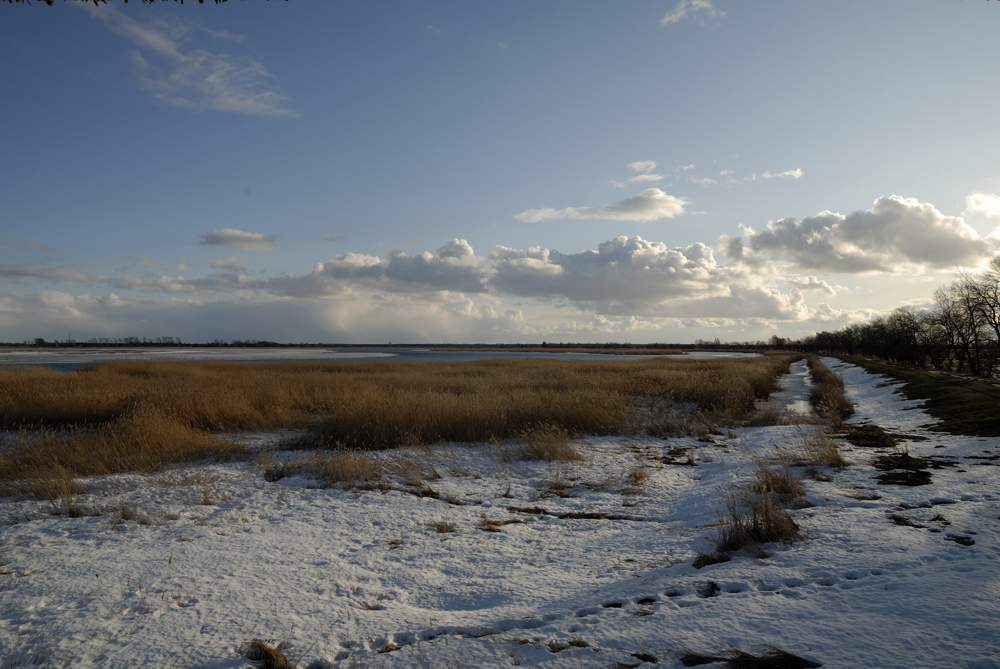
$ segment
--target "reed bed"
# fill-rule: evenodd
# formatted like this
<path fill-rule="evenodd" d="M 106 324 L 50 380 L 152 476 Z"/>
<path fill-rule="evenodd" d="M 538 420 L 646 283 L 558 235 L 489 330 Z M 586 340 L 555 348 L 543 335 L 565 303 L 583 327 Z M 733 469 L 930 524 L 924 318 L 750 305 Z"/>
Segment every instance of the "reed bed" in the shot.
<path fill-rule="evenodd" d="M 300 447 L 371 450 L 451 441 L 474 442 L 522 439 L 530 433 L 621 434 L 643 429 L 654 413 L 649 407 L 684 407 L 716 425 L 737 425 L 753 416 L 757 399 L 766 398 L 796 355 L 777 355 L 751 358 L 692 361 L 659 356 L 608 361 L 495 360 L 455 363 L 344 363 L 124 362 L 104 364 L 65 374 L 38 367 L 0 368 L 0 428 L 21 433 L 21 443 L 0 454 L 0 482 L 47 476 L 53 466 L 74 476 L 130 471 L 154 471 L 166 465 L 210 456 L 237 457 L 243 449 L 214 433 L 306 428 Z"/>
<path fill-rule="evenodd" d="M 843 379 L 831 370 L 815 355 L 809 355 L 807 361 L 814 384 L 811 393 L 811 400 L 821 415 L 838 424 L 854 413 L 854 406 L 846 396 Z"/>

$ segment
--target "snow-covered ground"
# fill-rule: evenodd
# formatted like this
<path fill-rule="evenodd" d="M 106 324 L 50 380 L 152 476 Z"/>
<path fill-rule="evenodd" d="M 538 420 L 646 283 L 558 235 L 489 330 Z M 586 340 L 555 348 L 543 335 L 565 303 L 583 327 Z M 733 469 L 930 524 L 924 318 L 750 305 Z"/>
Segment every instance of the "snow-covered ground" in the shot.
<path fill-rule="evenodd" d="M 49 516 L 46 503 L 30 500 L 0 500 L 0 666 L 198 667 L 219 669 L 253 666 L 239 651 L 251 637 L 284 642 L 285 654 L 300 667 L 682 666 L 676 657 L 685 650 L 716 655 L 732 647 L 754 652 L 774 646 L 829 667 L 1000 667 L 1000 458 L 1000 440 L 932 434 L 920 427 L 932 420 L 875 376 L 828 358 L 827 364 L 842 373 L 858 412 L 851 422 L 873 422 L 892 432 L 928 438 L 903 443 L 911 455 L 940 457 L 957 465 L 931 470 L 932 484 L 916 487 L 877 484 L 873 450 L 842 445 L 851 466 L 823 482 L 804 477 L 810 508 L 792 511 L 803 540 L 695 570 L 696 555 L 713 552 L 721 493 L 750 475 L 753 458 L 796 449 L 805 425 L 740 429 L 713 440 L 590 438 L 575 443 L 587 458 L 579 463 L 509 462 L 495 445 L 447 445 L 381 454 L 400 471 L 387 491 L 319 489 L 306 477 L 267 482 L 253 463 L 188 466 L 150 477 L 116 476 L 82 481 L 90 492 L 76 501 L 101 516 Z M 417 478 L 439 498 L 416 496 Z M 513 521 L 486 532 L 483 521 Z M 119 518 L 124 503 L 133 519 Z M 901 517 L 921 527 L 896 524 Z"/>

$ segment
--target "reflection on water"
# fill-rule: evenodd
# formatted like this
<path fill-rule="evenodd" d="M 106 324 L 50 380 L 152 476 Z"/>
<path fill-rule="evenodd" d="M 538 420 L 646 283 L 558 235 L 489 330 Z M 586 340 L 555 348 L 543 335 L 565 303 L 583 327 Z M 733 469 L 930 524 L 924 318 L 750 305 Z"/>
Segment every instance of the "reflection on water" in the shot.
<path fill-rule="evenodd" d="M 691 351 L 685 351 L 683 355 L 679 356 L 670 356 L 675 359 L 696 359 L 739 358 L 758 357 L 762 354 L 752 352 L 730 351 L 713 351 L 693 350 Z"/>
<path fill-rule="evenodd" d="M 791 364 L 789 373 L 780 377 L 778 381 L 779 389 L 771 394 L 770 399 L 782 406 L 790 413 L 805 415 L 811 414 L 813 410 L 810 400 L 812 381 L 806 360 L 801 360 Z"/>

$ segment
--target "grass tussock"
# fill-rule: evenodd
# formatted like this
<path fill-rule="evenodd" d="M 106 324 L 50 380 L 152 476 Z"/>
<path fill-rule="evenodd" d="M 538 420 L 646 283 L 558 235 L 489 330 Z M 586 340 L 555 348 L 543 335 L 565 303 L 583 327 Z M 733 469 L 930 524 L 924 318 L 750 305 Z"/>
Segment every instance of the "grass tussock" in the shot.
<path fill-rule="evenodd" d="M 291 476 L 305 476 L 318 480 L 327 486 L 342 485 L 372 484 L 383 482 L 385 473 L 383 464 L 371 454 L 347 450 L 315 454 L 308 457 L 298 457 L 276 462 L 269 456 L 262 457 L 257 463 L 263 470 L 265 479 L 272 482 Z"/>
<path fill-rule="evenodd" d="M 87 490 L 70 476 L 66 471 L 56 464 L 49 473 L 45 476 L 27 481 L 27 491 L 36 498 L 48 500 L 50 507 L 51 515 L 64 515 L 70 517 L 80 517 L 88 514 L 76 503 L 76 496 L 86 494 Z"/>
<path fill-rule="evenodd" d="M 441 521 L 436 521 L 431 524 L 435 532 L 444 534 L 445 533 L 450 533 L 455 531 L 455 527 L 445 520 Z"/>
<path fill-rule="evenodd" d="M 595 361 L 533 360 L 488 360 L 458 363 L 295 363 L 251 364 L 222 361 L 184 362 L 114 362 L 63 374 L 39 367 L 0 368 L 0 428 L 21 433 L 21 443 L 0 453 L 0 492 L 13 482 L 53 477 L 57 467 L 71 477 L 132 471 L 151 472 L 172 464 L 212 457 L 245 456 L 243 449 L 213 433 L 297 428 L 309 430 L 299 446 L 343 451 L 380 449 L 446 442 L 518 441 L 545 460 L 563 461 L 576 458 L 567 434 L 630 434 L 637 431 L 709 434 L 726 425 L 736 425 L 754 414 L 757 400 L 766 398 L 795 355 L 737 359 L 679 360 L 664 356 Z M 358 475 L 338 471 L 343 464 L 330 460 L 330 481 L 342 481 Z M 680 423 L 675 417 L 692 411 L 698 419 Z M 651 407 L 672 407 L 666 413 Z"/>
<path fill-rule="evenodd" d="M 748 427 L 760 427 L 778 425 L 785 425 L 790 424 L 791 420 L 787 412 L 780 406 L 773 404 L 764 407 L 743 422 L 743 426 Z"/>
<path fill-rule="evenodd" d="M 816 430 L 803 432 L 800 436 L 800 456 L 802 460 L 810 464 L 827 466 L 838 470 L 849 466 L 839 450 L 836 441 L 824 432 Z"/>
<path fill-rule="evenodd" d="M 762 458 L 754 459 L 755 480 L 750 484 L 750 490 L 759 495 L 774 495 L 784 505 L 802 506 L 804 489 L 801 483 L 782 456 L 776 461 L 768 461 Z"/>
<path fill-rule="evenodd" d="M 523 524 L 524 520 L 514 519 L 491 519 L 483 515 L 480 520 L 479 524 L 477 525 L 478 529 L 492 533 L 496 533 L 500 532 L 502 527 L 511 524 Z"/>
<path fill-rule="evenodd" d="M 761 494 L 748 489 L 727 491 L 724 496 L 724 512 L 722 518 L 723 523 L 716 547 L 718 552 L 725 553 L 735 552 L 743 548 L 768 543 L 793 541 L 797 535 L 798 527 L 790 515 L 778 502 L 773 494 Z"/>
<path fill-rule="evenodd" d="M 258 638 L 252 638 L 243 648 L 241 654 L 243 658 L 260 663 L 261 669 L 295 669 L 295 665 L 283 654 L 283 644 L 280 642 L 272 646 L 265 641 Z"/>
<path fill-rule="evenodd" d="M 519 441 L 523 443 L 516 444 L 512 454 L 515 459 L 555 462 L 566 462 L 583 460 L 582 455 L 570 443 L 571 434 L 557 425 L 546 424 L 524 433 Z"/>
<path fill-rule="evenodd" d="M 854 413 L 854 406 L 846 396 L 843 380 L 841 376 L 833 372 L 815 355 L 809 355 L 807 361 L 813 383 L 811 394 L 811 401 L 821 415 L 837 424 Z"/>
<path fill-rule="evenodd" d="M 635 465 L 628 473 L 625 477 L 625 482 L 632 488 L 641 488 L 649 481 L 649 475 L 647 469 L 640 465 Z"/>
<path fill-rule="evenodd" d="M 716 552 L 724 556 L 741 549 L 767 543 L 795 541 L 799 528 L 783 505 L 804 506 L 802 483 L 794 476 L 786 462 L 775 465 L 758 459 L 754 464 L 755 478 L 748 486 L 730 488 L 723 496 L 723 510 L 720 516 L 720 530 L 716 545 Z"/>

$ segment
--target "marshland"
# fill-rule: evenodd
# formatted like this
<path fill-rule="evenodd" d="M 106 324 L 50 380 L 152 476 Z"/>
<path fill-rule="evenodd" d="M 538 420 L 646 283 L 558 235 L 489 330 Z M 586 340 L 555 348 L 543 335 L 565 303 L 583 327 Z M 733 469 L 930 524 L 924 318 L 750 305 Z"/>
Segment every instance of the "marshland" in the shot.
<path fill-rule="evenodd" d="M 659 357 L 619 361 L 487 360 L 463 363 L 345 363 L 123 362 L 102 364 L 63 374 L 44 367 L 10 367 L 0 370 L 0 406 L 4 429 L 12 432 L 0 463 L 0 475 L 7 482 L 42 478 L 157 470 L 163 466 L 211 456 L 232 458 L 246 453 L 238 441 L 220 435 L 231 433 L 294 430 L 302 432 L 288 446 L 308 448 L 376 450 L 451 442 L 471 443 L 510 440 L 548 429 L 574 435 L 678 434 L 740 425 L 756 417 L 758 401 L 766 398 L 796 354 L 692 362 Z"/>
<path fill-rule="evenodd" d="M 896 391 L 899 383 L 832 358 L 785 354 L 710 360 L 631 356 L 613 360 L 486 360 L 453 363 L 156 361 L 97 364 L 66 373 L 35 366 L 0 369 L 5 442 L 0 468 L 5 522 L 0 537 L 0 666 L 130 666 L 269 667 L 680 666 L 747 661 L 780 666 L 892 665 L 884 628 L 871 629 L 872 616 L 919 634 L 942 634 L 951 641 L 925 643 L 907 657 L 906 666 L 936 666 L 955 648 L 989 667 L 996 601 L 972 585 L 989 573 L 998 550 L 990 527 L 1000 508 L 994 489 L 997 440 L 934 433 L 935 418 Z"/>
<path fill-rule="evenodd" d="M 746 2 L 719 0 L 457 2 L 453 0 L 290 1 L 12 0 L 0 3 L 0 55 L 5 53 L 0 224 L 0 668 L 194 669 L 840 667 L 1000 669 L 1000 226 L 1000 86 L 996 86 L 998 2 Z"/>

